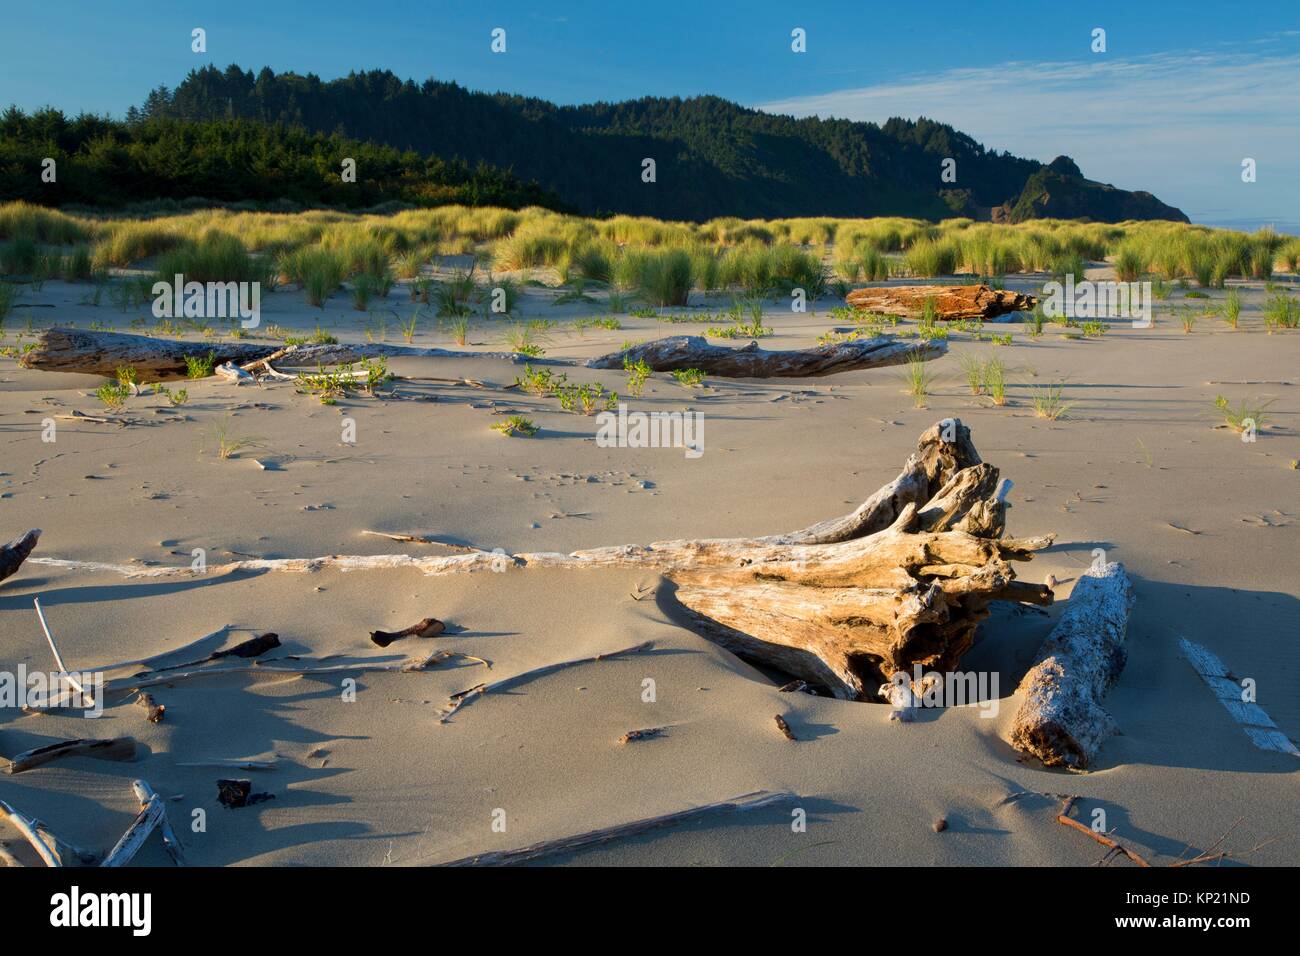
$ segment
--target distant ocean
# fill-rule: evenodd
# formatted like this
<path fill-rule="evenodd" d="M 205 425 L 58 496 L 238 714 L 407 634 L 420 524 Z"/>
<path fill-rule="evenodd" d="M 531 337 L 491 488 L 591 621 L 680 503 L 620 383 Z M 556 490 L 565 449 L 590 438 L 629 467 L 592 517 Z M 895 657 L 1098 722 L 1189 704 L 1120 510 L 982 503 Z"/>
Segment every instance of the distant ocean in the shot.
<path fill-rule="evenodd" d="M 1191 217 L 1194 223 L 1221 228 L 1252 232 L 1269 225 L 1277 232 L 1292 235 L 1300 235 L 1300 219 L 1286 218 L 1277 218 L 1271 219 L 1261 218 L 1228 219 Z"/>

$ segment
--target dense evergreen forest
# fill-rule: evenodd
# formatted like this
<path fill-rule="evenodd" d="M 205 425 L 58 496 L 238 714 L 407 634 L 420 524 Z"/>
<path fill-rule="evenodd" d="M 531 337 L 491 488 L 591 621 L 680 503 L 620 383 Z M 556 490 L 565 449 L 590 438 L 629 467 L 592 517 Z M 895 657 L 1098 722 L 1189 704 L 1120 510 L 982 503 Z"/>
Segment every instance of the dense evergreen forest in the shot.
<path fill-rule="evenodd" d="M 86 114 L 70 119 L 52 108 L 28 115 L 12 107 L 0 115 L 0 201 L 21 200 L 56 206 L 76 205 L 115 208 L 129 203 L 200 198 L 223 203 L 364 208 L 395 202 L 426 206 L 455 203 L 516 208 L 529 205 L 568 209 L 554 194 L 487 164 L 423 155 L 416 151 L 272 124 L 243 119 L 186 120 L 133 113 L 126 123 Z M 356 160 L 356 182 L 343 182 L 343 158 Z M 41 176 L 46 158 L 55 160 L 52 183 Z"/>
<path fill-rule="evenodd" d="M 473 92 L 451 82 L 402 80 L 389 71 L 366 71 L 326 82 L 315 76 L 231 67 L 193 70 L 175 90 L 159 86 L 121 124 L 83 116 L 46 135 L 49 118 L 6 119 L 0 131 L 0 198 L 35 198 L 33 183 L 16 183 L 17 167 L 27 170 L 41 135 L 56 136 L 76 165 L 68 189 L 99 191 L 106 202 L 151 191 L 157 195 L 259 200 L 274 198 L 357 206 L 395 198 L 417 203 L 464 202 L 565 206 L 587 214 L 624 213 L 698 221 L 720 216 L 755 218 L 900 215 L 936 219 L 958 215 L 1011 220 L 1061 215 L 1111 221 L 1127 219 L 1187 219 L 1148 193 L 1124 191 L 1087 180 L 1067 156 L 1049 165 L 993 151 L 952 127 L 922 118 L 874 123 L 790 117 L 759 112 L 715 97 L 659 98 L 564 107 L 531 97 Z M 367 158 L 355 188 L 340 188 L 336 158 L 344 147 Z M 956 182 L 941 181 L 943 160 L 955 160 Z M 655 182 L 643 182 L 643 160 L 655 160 Z M 9 126 L 21 129 L 20 147 L 13 144 Z"/>

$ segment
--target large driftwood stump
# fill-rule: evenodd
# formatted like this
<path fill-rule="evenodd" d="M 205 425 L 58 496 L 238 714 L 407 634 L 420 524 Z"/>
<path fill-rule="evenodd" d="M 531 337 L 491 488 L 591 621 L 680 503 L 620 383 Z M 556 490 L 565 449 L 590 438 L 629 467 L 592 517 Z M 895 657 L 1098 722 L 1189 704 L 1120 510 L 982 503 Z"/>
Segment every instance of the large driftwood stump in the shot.
<path fill-rule="evenodd" d="M 40 529 L 33 529 L 0 547 L 0 582 L 14 574 L 28 557 L 34 549 L 41 533 Z"/>
<path fill-rule="evenodd" d="M 1061 618 L 1042 646 L 1035 662 L 1019 686 L 1025 696 L 1012 722 L 1011 743 L 1018 749 L 1038 757 L 1047 765 L 1084 769 L 1091 763 L 1104 740 L 1117 730 L 1113 718 L 1099 703 L 1124 668 L 1127 657 L 1125 643 L 1128 619 L 1135 601 L 1128 576 L 1119 563 L 1110 563 L 1081 575 Z"/>
<path fill-rule="evenodd" d="M 1005 504 L 998 492 L 999 470 L 981 461 L 961 421 L 947 418 L 925 432 L 901 473 L 848 515 L 821 522 L 799 531 L 764 538 L 679 541 L 577 552 L 548 561 L 544 555 L 519 556 L 531 565 L 656 566 L 676 585 L 675 596 L 696 629 L 733 652 L 825 688 L 840 699 L 870 700 L 881 682 L 918 664 L 930 672 L 955 669 L 994 599 L 1050 605 L 1053 593 L 1045 586 L 1016 581 L 1010 561 L 1028 559 L 1053 538 L 1004 539 Z"/>
<path fill-rule="evenodd" d="M 654 371 L 697 369 L 718 377 L 817 377 L 853 370 L 901 364 L 916 356 L 926 359 L 937 358 L 947 350 L 944 342 L 904 342 L 885 337 L 832 343 L 796 350 L 762 350 L 755 341 L 742 348 L 730 348 L 711 344 L 702 336 L 674 336 L 638 344 L 624 350 L 588 360 L 587 367 L 600 369 L 623 368 L 625 362 L 643 361 Z"/>
<path fill-rule="evenodd" d="M 933 300 L 937 317 L 944 320 L 989 319 L 1014 312 L 1034 309 L 1037 300 L 1034 296 L 1006 290 L 994 290 L 983 284 L 951 286 L 938 285 L 888 286 L 857 289 L 849 293 L 846 300 L 851 307 L 877 312 L 918 317 L 924 309 L 927 300 Z"/>

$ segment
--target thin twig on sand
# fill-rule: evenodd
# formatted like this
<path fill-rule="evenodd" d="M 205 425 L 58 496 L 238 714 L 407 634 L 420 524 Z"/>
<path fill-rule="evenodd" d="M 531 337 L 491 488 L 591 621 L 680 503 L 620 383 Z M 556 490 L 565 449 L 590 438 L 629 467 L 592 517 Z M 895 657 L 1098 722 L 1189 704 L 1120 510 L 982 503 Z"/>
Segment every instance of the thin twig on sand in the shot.
<path fill-rule="evenodd" d="M 633 646 L 590 656 L 546 664 L 494 682 L 478 684 L 450 695 L 447 709 L 442 712 L 439 722 L 444 723 L 472 698 L 524 682 L 553 671 L 581 664 L 603 661 L 616 657 L 644 652 L 654 647 L 652 640 Z"/>

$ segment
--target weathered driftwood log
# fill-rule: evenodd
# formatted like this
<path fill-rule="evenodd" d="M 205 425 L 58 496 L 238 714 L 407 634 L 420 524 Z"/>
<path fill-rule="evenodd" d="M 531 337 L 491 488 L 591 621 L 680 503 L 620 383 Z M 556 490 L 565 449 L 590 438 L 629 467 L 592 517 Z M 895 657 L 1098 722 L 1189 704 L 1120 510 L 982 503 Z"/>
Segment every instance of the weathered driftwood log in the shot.
<path fill-rule="evenodd" d="M 599 369 L 624 368 L 624 362 L 644 361 L 653 371 L 670 371 L 682 369 L 699 369 L 708 374 L 721 377 L 819 377 L 846 371 L 902 364 L 917 355 L 925 359 L 937 358 L 947 350 L 943 341 L 904 342 L 889 338 L 862 339 L 825 344 L 798 350 L 762 350 L 755 341 L 742 348 L 730 348 L 711 344 L 702 336 L 673 336 L 635 345 L 623 350 L 588 360 L 587 367 Z"/>
<path fill-rule="evenodd" d="M 1018 688 L 1025 695 L 1013 721 L 1010 738 L 1013 746 L 1042 760 L 1047 765 L 1086 769 L 1107 737 L 1117 730 L 1113 719 L 1099 702 L 1120 675 L 1127 658 L 1125 643 L 1128 619 L 1135 601 L 1128 576 L 1118 562 L 1081 574 L 1062 616 L 1043 644 L 1035 661 Z"/>
<path fill-rule="evenodd" d="M 1006 290 L 994 290 L 982 285 L 923 285 L 862 288 L 850 292 L 846 299 L 850 306 L 875 312 L 916 317 L 922 313 L 928 300 L 933 300 L 936 316 L 944 320 L 989 319 L 1013 312 L 1033 309 L 1037 301 L 1034 296 Z"/>
<path fill-rule="evenodd" d="M 373 343 L 335 344 L 307 344 L 287 347 L 272 343 L 186 341 L 137 335 L 56 327 L 42 332 L 34 349 L 20 356 L 20 364 L 32 369 L 111 375 L 120 367 L 131 366 L 144 378 L 178 378 L 187 376 L 186 358 L 201 359 L 213 358 L 214 366 L 229 362 L 246 368 L 255 363 L 273 359 L 288 367 L 303 367 L 381 357 L 494 358 L 522 362 L 526 357 L 511 353 L 478 353 Z M 548 364 L 546 359 L 526 359 L 534 364 Z"/>
<path fill-rule="evenodd" d="M 32 749 L 6 759 L 5 772 L 9 774 L 18 774 L 64 757 L 81 756 L 110 761 L 133 761 L 136 756 L 136 740 L 129 735 L 115 738 L 97 739 L 71 739 Z"/>
<path fill-rule="evenodd" d="M 34 549 L 41 533 L 40 529 L 33 529 L 0 547 L 0 582 L 14 574 Z"/>

